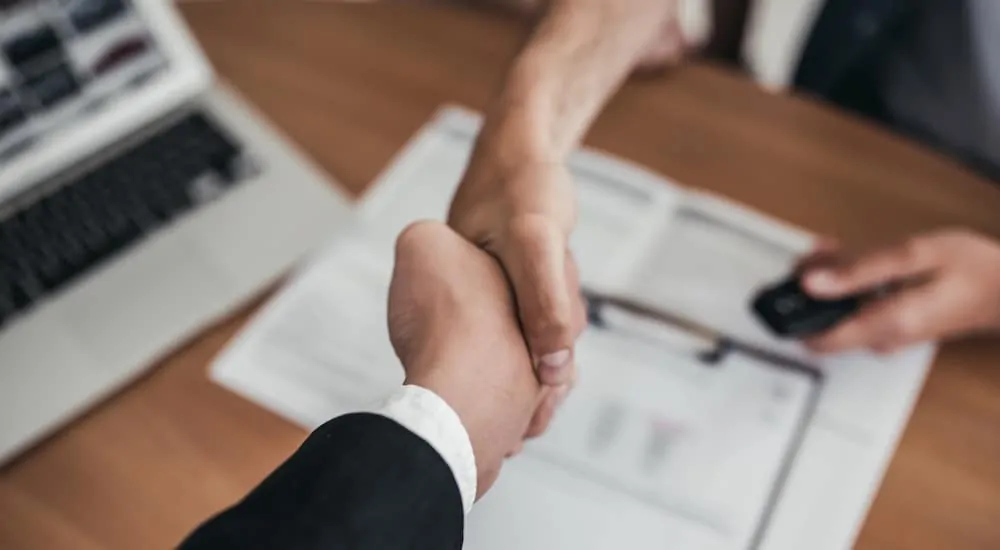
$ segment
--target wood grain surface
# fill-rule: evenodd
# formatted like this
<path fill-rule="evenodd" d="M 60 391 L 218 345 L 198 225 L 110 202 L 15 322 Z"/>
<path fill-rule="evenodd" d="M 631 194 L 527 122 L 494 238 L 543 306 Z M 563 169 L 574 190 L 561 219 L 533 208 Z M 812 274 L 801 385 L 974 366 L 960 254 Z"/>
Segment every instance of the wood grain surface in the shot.
<path fill-rule="evenodd" d="M 684 184 L 713 190 L 815 231 L 835 235 L 852 244 L 875 244 L 943 225 L 966 225 L 1000 237 L 1000 191 L 948 160 L 804 99 L 770 95 L 742 77 L 695 63 L 669 74 L 630 83 L 599 119 L 586 142 L 641 163 Z M 239 498 L 283 459 L 305 437 L 302 431 L 207 381 L 206 366 L 253 312 L 254 306 L 209 331 L 156 365 L 138 382 L 0 470 L 0 549 L 140 549 L 170 547 L 206 516 Z M 495 16 L 456 10 L 309 2 L 183 2 L 182 9 L 219 73 L 243 92 L 328 171 L 352 191 L 359 194 L 443 101 L 482 108 L 503 75 L 503 68 L 525 36 L 522 26 Z M 1000 343 L 982 340 L 946 345 L 931 376 L 856 547 L 865 550 L 1000 549 Z"/>

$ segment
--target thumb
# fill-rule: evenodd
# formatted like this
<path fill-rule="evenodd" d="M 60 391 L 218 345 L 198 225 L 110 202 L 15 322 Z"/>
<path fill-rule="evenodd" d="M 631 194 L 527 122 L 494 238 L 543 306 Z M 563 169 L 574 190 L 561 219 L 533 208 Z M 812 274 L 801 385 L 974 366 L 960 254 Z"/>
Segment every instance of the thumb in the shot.
<path fill-rule="evenodd" d="M 803 277 L 803 285 L 807 293 L 816 297 L 833 299 L 873 290 L 884 285 L 906 279 L 914 278 L 934 269 L 936 264 L 933 250 L 923 245 L 918 239 L 909 243 L 870 254 L 836 267 L 818 267 L 806 270 Z"/>
<path fill-rule="evenodd" d="M 511 222 L 507 236 L 496 251 L 513 286 L 522 328 L 540 380 L 545 385 L 563 385 L 572 378 L 574 330 L 574 303 L 567 274 L 566 236 L 559 226 L 540 216 L 525 216 Z"/>

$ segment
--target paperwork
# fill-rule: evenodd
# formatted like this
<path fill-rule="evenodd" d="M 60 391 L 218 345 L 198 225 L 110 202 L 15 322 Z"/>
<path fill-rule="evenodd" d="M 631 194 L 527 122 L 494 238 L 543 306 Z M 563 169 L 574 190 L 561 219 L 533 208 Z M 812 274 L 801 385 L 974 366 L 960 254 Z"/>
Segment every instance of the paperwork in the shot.
<path fill-rule="evenodd" d="M 747 305 L 754 290 L 787 274 L 795 258 L 810 247 L 809 235 L 720 199 L 686 190 L 636 166 L 594 152 L 580 151 L 570 161 L 578 187 L 580 218 L 571 245 L 580 265 L 582 284 L 591 292 L 628 299 L 706 325 L 740 341 L 789 357 L 792 369 L 737 350 L 705 362 L 705 343 L 678 326 L 667 326 L 606 305 L 592 310 L 591 325 L 577 345 L 580 381 L 547 435 L 529 444 L 521 456 L 509 462 L 500 481 L 469 517 L 466 547 L 472 550 L 648 548 L 679 550 L 835 550 L 850 548 L 924 380 L 935 349 L 926 345 L 886 359 L 860 354 L 820 360 L 791 345 L 774 341 L 752 317 Z M 358 226 L 339 236 L 298 273 L 217 361 L 212 372 L 215 380 L 310 429 L 338 414 L 374 405 L 403 380 L 387 336 L 385 306 L 395 237 L 411 220 L 443 217 L 471 150 L 479 119 L 459 109 L 445 109 L 411 141 L 361 205 Z"/>

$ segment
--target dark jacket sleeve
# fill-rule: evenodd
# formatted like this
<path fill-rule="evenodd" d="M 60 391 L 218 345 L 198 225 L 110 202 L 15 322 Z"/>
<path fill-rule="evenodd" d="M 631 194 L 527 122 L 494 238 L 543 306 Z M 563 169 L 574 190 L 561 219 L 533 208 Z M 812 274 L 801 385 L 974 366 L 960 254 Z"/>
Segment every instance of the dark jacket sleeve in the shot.
<path fill-rule="evenodd" d="M 819 97 L 839 107 L 884 123 L 886 114 L 877 81 L 887 50 L 905 29 L 919 3 L 911 0 L 825 0 L 803 47 L 793 79 L 793 85 L 798 91 Z"/>
<path fill-rule="evenodd" d="M 464 517 L 460 493 L 450 468 L 427 442 L 388 418 L 373 414 L 352 414 L 336 418 L 316 430 L 294 454 L 239 503 L 202 525 L 181 544 L 181 550 L 233 549 L 332 550 L 460 549 L 463 541 Z"/>

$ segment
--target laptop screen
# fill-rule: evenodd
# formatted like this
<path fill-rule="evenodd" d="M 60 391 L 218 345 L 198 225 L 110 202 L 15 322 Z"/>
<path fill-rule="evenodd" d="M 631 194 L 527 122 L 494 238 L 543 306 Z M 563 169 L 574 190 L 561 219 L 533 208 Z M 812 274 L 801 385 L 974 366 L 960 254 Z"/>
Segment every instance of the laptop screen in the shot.
<path fill-rule="evenodd" d="M 178 35 L 162 27 L 181 26 L 177 20 L 162 14 L 173 9 L 164 0 L 0 0 L 0 201 L 11 186 L 24 185 L 26 180 L 48 175 L 48 171 L 37 166 L 39 157 L 52 159 L 44 164 L 69 163 L 90 152 L 95 141 L 109 139 L 108 119 L 150 93 L 152 88 L 161 88 L 177 78 L 186 60 L 175 55 Z M 136 125 L 121 124 L 120 130 L 134 130 Z M 141 115 L 149 116 L 150 108 L 144 108 Z"/>

